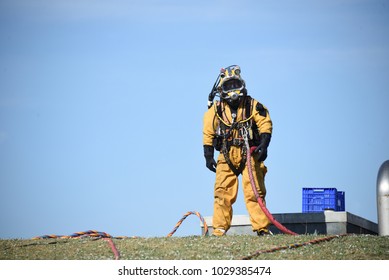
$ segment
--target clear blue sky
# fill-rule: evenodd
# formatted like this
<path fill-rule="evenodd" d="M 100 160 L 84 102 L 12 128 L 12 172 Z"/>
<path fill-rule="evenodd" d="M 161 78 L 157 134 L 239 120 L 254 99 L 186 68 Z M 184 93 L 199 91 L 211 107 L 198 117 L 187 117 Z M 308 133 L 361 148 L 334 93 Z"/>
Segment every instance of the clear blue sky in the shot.
<path fill-rule="evenodd" d="M 54 1 L 1 0 L 0 8 L 0 238 L 27 238 L 47 234 L 70 234 L 76 231 L 95 229 L 117 235 L 153 237 L 167 235 L 186 211 L 195 210 L 206 216 L 213 215 L 213 194 L 214 174 L 205 167 L 202 143 L 202 119 L 207 106 L 207 97 L 221 67 L 236 64 L 241 66 L 249 94 L 268 107 L 274 124 L 274 132 L 266 163 L 269 170 L 266 181 L 268 191 L 267 204 L 271 213 L 293 213 L 302 211 L 302 187 L 331 187 L 346 192 L 346 211 L 376 222 L 376 180 L 379 167 L 389 156 L 389 2 L 381 0 L 269 1 L 174 1 L 74 0 Z M 191 215 L 176 232 L 177 236 L 200 234 L 199 219 Z M 247 215 L 241 190 L 234 210 L 234 214 Z"/>

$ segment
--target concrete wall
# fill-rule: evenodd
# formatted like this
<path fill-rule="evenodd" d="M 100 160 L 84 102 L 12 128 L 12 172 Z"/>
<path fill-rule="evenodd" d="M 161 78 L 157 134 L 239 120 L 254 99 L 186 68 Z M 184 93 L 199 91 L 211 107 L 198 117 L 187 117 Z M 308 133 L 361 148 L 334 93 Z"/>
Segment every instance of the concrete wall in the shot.
<path fill-rule="evenodd" d="M 313 213 L 295 213 L 275 214 L 273 215 L 275 219 L 287 228 L 299 234 L 329 234 L 327 235 L 352 233 L 359 234 L 370 234 L 377 235 L 378 231 L 378 226 L 377 224 L 360 217 L 347 212 L 323 211 L 325 212 Z M 243 234 L 256 235 L 252 230 L 248 215 L 235 215 L 233 218 L 231 227 L 227 234 L 230 235 L 234 234 L 236 235 Z M 209 228 L 209 233 L 212 234 L 212 217 L 203 217 Z M 272 224 L 269 229 L 275 234 L 283 233 Z M 202 232 L 204 230 L 202 226 Z"/>

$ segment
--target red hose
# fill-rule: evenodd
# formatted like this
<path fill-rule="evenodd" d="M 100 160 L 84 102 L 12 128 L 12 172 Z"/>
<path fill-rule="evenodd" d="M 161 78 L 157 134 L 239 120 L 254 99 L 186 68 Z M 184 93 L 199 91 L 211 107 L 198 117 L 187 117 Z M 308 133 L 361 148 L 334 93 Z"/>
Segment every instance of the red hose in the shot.
<path fill-rule="evenodd" d="M 259 196 L 253 176 L 251 162 L 251 154 L 255 149 L 257 147 L 252 147 L 247 149 L 247 157 L 246 166 L 248 167 L 248 171 L 251 185 L 256 198 L 259 205 L 261 209 L 265 214 L 267 217 L 271 222 L 273 224 L 280 230 L 284 233 L 292 235 L 298 235 L 298 234 L 288 229 L 276 220 L 268 210 L 264 204 L 261 197 Z"/>
<path fill-rule="evenodd" d="M 114 253 L 115 259 L 115 260 L 119 260 L 120 258 L 120 254 L 111 238 L 104 238 L 104 240 L 108 242 L 113 253 Z"/>

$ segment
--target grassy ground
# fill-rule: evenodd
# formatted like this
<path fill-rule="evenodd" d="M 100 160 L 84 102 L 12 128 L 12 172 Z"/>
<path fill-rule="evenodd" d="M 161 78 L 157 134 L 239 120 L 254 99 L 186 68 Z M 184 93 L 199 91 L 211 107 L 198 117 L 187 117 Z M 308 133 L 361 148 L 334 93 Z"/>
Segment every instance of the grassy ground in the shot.
<path fill-rule="evenodd" d="M 327 237 L 318 235 L 301 235 L 297 236 L 279 235 L 261 237 L 243 236 L 205 237 L 196 236 L 160 238 L 112 239 L 120 253 L 120 259 L 144 260 L 236 260 L 251 255 L 260 250 L 266 250 L 291 244 L 300 244 L 315 239 Z M 108 243 L 102 239 L 88 238 L 78 239 L 56 239 L 36 240 L 16 239 L 0 240 L 0 260 L 91 260 L 114 259 L 114 255 Z M 252 258 L 264 260 L 389 260 L 389 237 L 382 237 L 367 235 L 349 235 L 316 244 L 307 245 L 296 248 L 279 250 L 271 253 L 262 253 Z"/>

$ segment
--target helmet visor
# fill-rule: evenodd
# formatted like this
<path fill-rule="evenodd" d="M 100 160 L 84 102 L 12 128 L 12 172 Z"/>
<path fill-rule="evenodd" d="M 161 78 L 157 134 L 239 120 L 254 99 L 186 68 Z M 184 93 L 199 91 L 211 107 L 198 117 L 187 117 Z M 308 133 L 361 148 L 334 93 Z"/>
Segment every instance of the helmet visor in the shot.
<path fill-rule="evenodd" d="M 222 88 L 223 92 L 225 92 L 233 90 L 238 90 L 242 89 L 243 85 L 241 80 L 237 79 L 231 79 L 227 81 L 226 81 L 222 84 Z"/>

